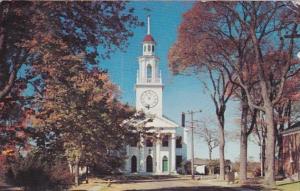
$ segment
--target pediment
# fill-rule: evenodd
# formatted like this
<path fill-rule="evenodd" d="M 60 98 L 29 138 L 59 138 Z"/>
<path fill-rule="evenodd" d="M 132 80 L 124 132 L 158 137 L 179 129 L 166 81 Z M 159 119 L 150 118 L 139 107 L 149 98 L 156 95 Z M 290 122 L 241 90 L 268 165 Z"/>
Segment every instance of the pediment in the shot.
<path fill-rule="evenodd" d="M 156 127 L 169 128 L 177 128 L 178 126 L 178 124 L 177 124 L 164 116 L 161 117 L 157 116 L 152 115 L 154 116 L 148 115 L 150 116 L 147 116 L 145 120 L 142 122 L 140 123 L 142 123 L 150 119 L 151 119 L 151 121 L 146 123 L 145 126 L 146 127 L 153 127 L 158 128 Z"/>

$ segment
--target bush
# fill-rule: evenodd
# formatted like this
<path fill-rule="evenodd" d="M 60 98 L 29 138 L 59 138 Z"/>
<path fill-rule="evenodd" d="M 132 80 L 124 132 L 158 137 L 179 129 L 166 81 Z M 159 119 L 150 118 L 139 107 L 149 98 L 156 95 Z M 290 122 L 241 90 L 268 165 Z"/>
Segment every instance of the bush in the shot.
<path fill-rule="evenodd" d="M 256 167 L 253 171 L 252 173 L 254 177 L 262 176 L 261 175 L 261 171 L 260 167 Z"/>
<path fill-rule="evenodd" d="M 91 170 L 92 174 L 97 175 L 95 176 L 110 175 L 121 175 L 122 173 L 121 174 L 122 165 L 124 165 L 123 159 L 115 156 L 110 156 L 112 157 L 107 160 L 99 161 L 93 165 L 91 165 Z"/>
<path fill-rule="evenodd" d="M 51 190 L 61 190 L 61 188 L 71 184 L 73 179 L 69 171 L 67 163 L 62 160 L 50 161 L 44 160 L 45 158 L 41 156 L 32 153 L 24 157 L 19 157 L 11 164 L 6 173 L 6 177 L 8 182 L 14 185 L 25 187 L 26 190 L 32 190 L 30 191 L 39 190 L 46 190 L 47 188 L 51 188 Z"/>
<path fill-rule="evenodd" d="M 185 171 L 183 167 L 178 167 L 180 168 L 176 168 L 178 169 L 176 170 L 178 174 L 183 175 L 185 174 Z"/>

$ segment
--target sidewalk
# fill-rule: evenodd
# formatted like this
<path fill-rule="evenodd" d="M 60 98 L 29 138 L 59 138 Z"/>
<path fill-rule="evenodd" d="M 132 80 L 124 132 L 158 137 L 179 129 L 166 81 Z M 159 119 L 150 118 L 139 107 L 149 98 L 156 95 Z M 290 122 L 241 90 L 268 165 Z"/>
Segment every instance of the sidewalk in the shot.
<path fill-rule="evenodd" d="M 77 187 L 73 187 L 68 190 L 71 191 L 100 191 L 107 187 L 107 183 L 98 179 L 91 179 L 88 184 L 82 183 L 84 184 L 82 184 Z"/>

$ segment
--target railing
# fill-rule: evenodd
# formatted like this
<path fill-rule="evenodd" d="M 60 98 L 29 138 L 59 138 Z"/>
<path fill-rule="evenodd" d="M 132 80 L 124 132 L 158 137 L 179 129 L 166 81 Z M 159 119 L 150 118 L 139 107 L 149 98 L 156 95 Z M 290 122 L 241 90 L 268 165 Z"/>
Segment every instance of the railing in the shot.
<path fill-rule="evenodd" d="M 150 78 L 142 79 L 137 78 L 137 83 L 161 83 L 161 79 L 154 79 Z"/>

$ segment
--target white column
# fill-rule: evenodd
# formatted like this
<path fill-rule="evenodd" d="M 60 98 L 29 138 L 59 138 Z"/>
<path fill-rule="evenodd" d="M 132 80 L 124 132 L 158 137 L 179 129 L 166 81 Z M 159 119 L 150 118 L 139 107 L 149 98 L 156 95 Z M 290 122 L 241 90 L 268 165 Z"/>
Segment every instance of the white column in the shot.
<path fill-rule="evenodd" d="M 158 133 L 156 143 L 156 173 L 161 173 L 161 167 L 160 163 L 161 165 L 160 154 L 160 147 L 161 147 L 160 143 L 161 145 L 160 136 Z"/>
<path fill-rule="evenodd" d="M 146 171 L 145 168 L 145 158 L 144 153 L 145 155 L 144 151 L 145 147 L 144 146 L 144 140 L 142 136 L 141 139 L 141 144 L 139 152 L 140 156 L 139 157 L 140 167 L 139 171 L 141 172 L 145 172 Z"/>
<path fill-rule="evenodd" d="M 171 172 L 176 172 L 176 134 L 174 133 L 172 133 L 171 142 Z"/>

